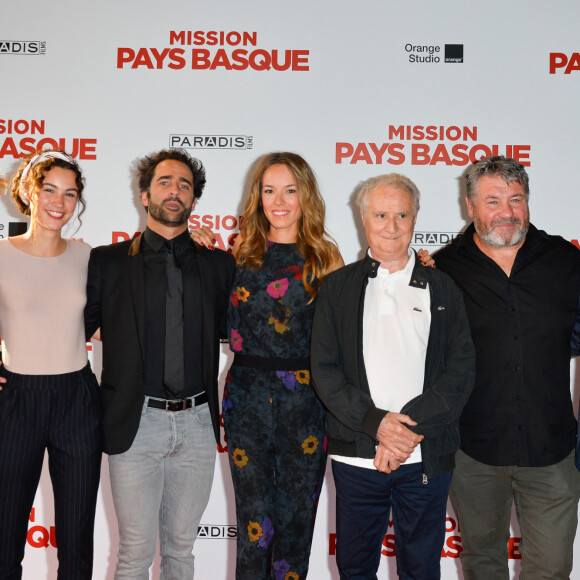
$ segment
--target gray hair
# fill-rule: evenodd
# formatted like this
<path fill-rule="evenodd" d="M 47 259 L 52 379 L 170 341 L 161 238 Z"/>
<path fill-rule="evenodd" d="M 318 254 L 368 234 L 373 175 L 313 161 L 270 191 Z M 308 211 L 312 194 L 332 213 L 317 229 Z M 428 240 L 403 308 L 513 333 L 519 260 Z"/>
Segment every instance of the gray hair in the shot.
<path fill-rule="evenodd" d="M 359 189 L 356 199 L 356 203 L 366 217 L 370 193 L 380 186 L 384 185 L 403 190 L 410 194 L 412 198 L 414 215 L 416 216 L 420 208 L 420 193 L 416 185 L 408 178 L 400 174 L 394 173 L 390 173 L 371 178 L 362 183 Z"/>
<path fill-rule="evenodd" d="M 512 158 L 507 158 L 503 155 L 484 158 L 471 165 L 465 174 L 466 188 L 466 193 L 470 202 L 473 203 L 477 192 L 477 187 L 479 179 L 484 176 L 499 176 L 508 184 L 516 182 L 523 186 L 527 201 L 529 198 L 529 178 L 524 166 L 519 163 Z"/>

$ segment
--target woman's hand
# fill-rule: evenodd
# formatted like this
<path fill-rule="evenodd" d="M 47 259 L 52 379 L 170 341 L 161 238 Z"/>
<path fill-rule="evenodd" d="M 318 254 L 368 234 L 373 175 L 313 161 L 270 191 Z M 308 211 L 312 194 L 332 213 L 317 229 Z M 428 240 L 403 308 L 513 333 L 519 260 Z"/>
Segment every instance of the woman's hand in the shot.
<path fill-rule="evenodd" d="M 202 226 L 202 227 L 192 230 L 190 234 L 192 239 L 197 243 L 201 245 L 206 247 L 211 250 L 215 249 L 216 239 L 213 232 L 210 228 L 206 226 Z"/>
<path fill-rule="evenodd" d="M 429 253 L 427 250 L 421 249 L 418 251 L 418 255 L 423 265 L 429 267 L 435 267 L 435 262 L 433 258 Z"/>
<path fill-rule="evenodd" d="M 1 384 L 7 382 L 7 379 L 4 377 L 0 376 L 0 390 L 1 392 L 2 388 Z M 0 361 L 0 365 L 2 365 L 2 361 Z"/>

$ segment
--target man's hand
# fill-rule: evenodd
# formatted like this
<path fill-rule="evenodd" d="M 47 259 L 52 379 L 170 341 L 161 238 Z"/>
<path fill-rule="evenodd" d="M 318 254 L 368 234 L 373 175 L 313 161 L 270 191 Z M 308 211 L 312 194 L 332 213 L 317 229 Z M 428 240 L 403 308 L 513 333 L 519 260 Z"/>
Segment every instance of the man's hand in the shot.
<path fill-rule="evenodd" d="M 390 450 L 381 444 L 379 444 L 375 456 L 374 461 L 374 465 L 377 470 L 388 474 L 398 469 L 403 462 L 398 460 L 393 454 Z"/>
<path fill-rule="evenodd" d="M 401 463 L 407 459 L 424 437 L 408 429 L 404 424 L 414 426 L 418 424 L 407 415 L 390 412 L 383 418 L 379 426 L 376 437 L 379 442 Z"/>

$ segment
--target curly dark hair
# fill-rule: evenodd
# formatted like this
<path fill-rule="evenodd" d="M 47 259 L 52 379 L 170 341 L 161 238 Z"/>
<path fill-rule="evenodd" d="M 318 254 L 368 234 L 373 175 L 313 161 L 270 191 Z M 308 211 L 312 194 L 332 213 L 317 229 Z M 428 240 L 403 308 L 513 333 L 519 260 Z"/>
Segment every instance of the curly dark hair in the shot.
<path fill-rule="evenodd" d="M 191 171 L 193 175 L 194 194 L 194 198 L 198 199 L 201 197 L 206 182 L 205 169 L 199 160 L 190 156 L 184 149 L 171 148 L 173 149 L 164 149 L 146 156 L 139 160 L 138 167 L 138 185 L 141 192 L 145 191 L 149 192 L 154 173 L 157 165 L 166 160 L 175 160 L 184 163 Z"/>

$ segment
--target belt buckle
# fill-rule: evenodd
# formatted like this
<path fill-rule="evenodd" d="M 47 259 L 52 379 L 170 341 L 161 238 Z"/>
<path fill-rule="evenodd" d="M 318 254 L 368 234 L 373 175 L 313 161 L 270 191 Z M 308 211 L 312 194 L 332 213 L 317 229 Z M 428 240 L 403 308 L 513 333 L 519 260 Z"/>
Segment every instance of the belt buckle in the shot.
<path fill-rule="evenodd" d="M 182 410 L 186 410 L 187 406 L 186 408 L 187 401 L 186 399 L 182 399 L 180 400 L 166 400 L 165 406 L 165 410 L 173 412 Z M 181 405 L 181 408 L 179 408 L 179 405 Z"/>

